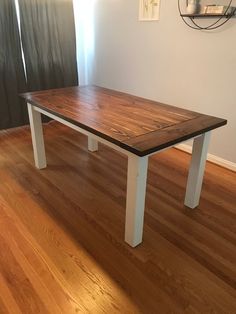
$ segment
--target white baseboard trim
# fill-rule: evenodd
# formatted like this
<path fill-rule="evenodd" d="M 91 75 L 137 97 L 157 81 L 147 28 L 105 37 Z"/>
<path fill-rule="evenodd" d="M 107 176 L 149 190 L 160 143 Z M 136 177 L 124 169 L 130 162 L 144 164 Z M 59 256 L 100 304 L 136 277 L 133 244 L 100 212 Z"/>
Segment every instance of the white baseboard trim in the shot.
<path fill-rule="evenodd" d="M 236 172 L 236 163 L 234 163 L 232 162 L 219 157 L 212 154 L 208 154 L 207 156 L 207 160 L 222 167 L 226 168 L 232 171 Z M 186 144 L 179 144 L 174 147 L 176 148 L 183 151 L 191 154 L 192 150 L 192 147 Z"/>

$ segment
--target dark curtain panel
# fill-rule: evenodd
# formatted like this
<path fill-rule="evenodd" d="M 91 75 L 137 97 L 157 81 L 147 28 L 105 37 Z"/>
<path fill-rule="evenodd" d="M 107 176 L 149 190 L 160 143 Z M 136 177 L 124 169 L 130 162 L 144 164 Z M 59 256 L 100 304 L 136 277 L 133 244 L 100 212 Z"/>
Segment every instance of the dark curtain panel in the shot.
<path fill-rule="evenodd" d="M 14 4 L 14 0 L 0 0 L 0 129 L 5 129 L 25 124 L 28 120 L 26 106 L 22 105 L 23 101 L 18 96 L 19 93 L 26 91 L 26 85 L 22 60 L 19 34 L 16 13 Z"/>
<path fill-rule="evenodd" d="M 22 40 L 22 42 L 25 58 L 28 86 L 29 91 L 78 85 L 76 57 L 76 44 L 73 5 L 72 0 L 19 0 Z"/>

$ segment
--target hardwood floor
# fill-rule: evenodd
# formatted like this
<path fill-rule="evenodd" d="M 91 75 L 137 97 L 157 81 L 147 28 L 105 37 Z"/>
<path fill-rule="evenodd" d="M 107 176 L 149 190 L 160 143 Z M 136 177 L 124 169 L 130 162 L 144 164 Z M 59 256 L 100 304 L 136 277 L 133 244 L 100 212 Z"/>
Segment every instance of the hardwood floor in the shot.
<path fill-rule="evenodd" d="M 0 132 L 0 313 L 66 313 L 223 313 L 232 314 L 236 313 L 236 174 L 209 163 L 207 165 L 201 201 L 198 209 L 190 210 L 183 205 L 187 171 L 190 156 L 175 149 L 171 149 L 150 158 L 148 180 L 143 244 L 133 249 L 123 242 L 124 230 L 127 159 L 101 144 L 97 153 L 87 153 L 87 138 L 53 121 L 44 126 L 48 168 L 39 171 L 34 167 L 30 133 L 28 127 L 19 128 Z"/>

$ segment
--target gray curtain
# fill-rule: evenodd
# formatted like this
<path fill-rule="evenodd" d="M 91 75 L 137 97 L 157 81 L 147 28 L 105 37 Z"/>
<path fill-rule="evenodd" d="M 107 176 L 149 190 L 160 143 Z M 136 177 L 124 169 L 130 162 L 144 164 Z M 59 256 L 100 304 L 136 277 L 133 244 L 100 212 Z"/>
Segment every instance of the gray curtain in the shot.
<path fill-rule="evenodd" d="M 18 29 L 16 13 L 14 4 L 14 0 L 0 0 L 0 129 L 5 129 L 25 124 L 28 120 L 26 106 L 22 105 L 23 101 L 19 99 L 18 94 L 26 91 L 26 84 L 23 65 L 21 55 L 20 39 Z"/>
<path fill-rule="evenodd" d="M 73 5 L 72 0 L 20 0 L 19 3 L 21 26 L 22 43 L 24 52 L 27 76 L 27 86 L 29 91 L 63 87 L 77 85 L 78 83 L 76 56 L 76 44 Z"/>

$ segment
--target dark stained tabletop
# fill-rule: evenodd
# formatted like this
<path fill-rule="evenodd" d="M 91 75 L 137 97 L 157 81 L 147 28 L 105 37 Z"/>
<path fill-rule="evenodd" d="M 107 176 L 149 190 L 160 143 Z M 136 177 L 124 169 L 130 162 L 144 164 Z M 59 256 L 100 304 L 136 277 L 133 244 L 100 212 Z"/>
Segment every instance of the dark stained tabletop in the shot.
<path fill-rule="evenodd" d="M 123 148 L 140 156 L 144 156 L 151 153 L 173 145 L 226 124 L 226 120 L 202 114 L 149 100 L 119 92 L 95 86 L 81 86 L 27 93 L 20 95 L 24 98 L 31 104 L 59 117 L 107 140 Z"/>

